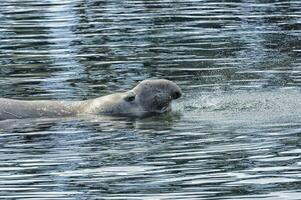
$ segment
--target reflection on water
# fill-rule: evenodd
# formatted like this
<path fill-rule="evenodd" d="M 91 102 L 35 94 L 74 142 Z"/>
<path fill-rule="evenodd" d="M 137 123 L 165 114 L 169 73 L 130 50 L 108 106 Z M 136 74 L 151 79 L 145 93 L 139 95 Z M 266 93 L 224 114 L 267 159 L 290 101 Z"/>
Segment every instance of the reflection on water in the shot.
<path fill-rule="evenodd" d="M 0 121 L 0 197 L 7 199 L 203 199 L 300 199 L 300 156 L 301 108 L 300 104 L 301 66 L 300 54 L 301 50 L 301 3 L 297 1 L 263 1 L 259 0 L 199 1 L 195 0 L 173 1 L 153 1 L 127 0 L 123 1 L 57 0 L 46 1 L 18 0 L 2 0 L 0 10 L 0 96 L 27 99 L 85 99 L 131 88 L 139 81 L 148 78 L 167 78 L 176 82 L 181 86 L 185 94 L 174 106 L 174 113 L 142 119 L 112 118 L 108 117 L 23 120 Z"/>

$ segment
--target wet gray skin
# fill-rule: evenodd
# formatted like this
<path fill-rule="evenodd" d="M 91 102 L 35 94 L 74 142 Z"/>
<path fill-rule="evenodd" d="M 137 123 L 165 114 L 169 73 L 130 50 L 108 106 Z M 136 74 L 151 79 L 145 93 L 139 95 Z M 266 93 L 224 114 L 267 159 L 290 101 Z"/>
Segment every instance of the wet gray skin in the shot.
<path fill-rule="evenodd" d="M 116 93 L 94 99 L 82 101 L 53 101 L 49 100 L 37 101 L 29 101 L 0 98 L 0 120 L 20 118 L 20 119 L 27 118 L 54 117 L 63 117 L 80 115 L 91 114 L 97 115 L 102 114 L 119 115 L 136 116 L 138 117 L 156 113 L 163 113 L 171 110 L 171 104 L 172 100 L 177 99 L 182 95 L 182 91 L 174 82 L 163 79 L 158 79 L 156 80 L 144 80 L 131 90 L 121 93 Z"/>

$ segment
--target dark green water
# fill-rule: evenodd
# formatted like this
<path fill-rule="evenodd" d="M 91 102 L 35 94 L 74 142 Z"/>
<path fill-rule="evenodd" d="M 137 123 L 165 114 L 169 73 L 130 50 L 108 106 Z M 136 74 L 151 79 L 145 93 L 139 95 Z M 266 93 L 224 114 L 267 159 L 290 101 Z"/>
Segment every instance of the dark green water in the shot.
<path fill-rule="evenodd" d="M 0 121 L 0 199 L 178 199 L 239 199 L 298 200 L 301 194 L 301 45 L 301 1 L 239 0 L 232 1 L 202 0 L 164 1 L 114 0 L 110 1 L 86 0 L 44 0 L 40 1 L 26 0 L 0 0 L 0 96 L 21 99 L 86 99 L 132 88 L 138 82 L 147 78 L 166 78 L 176 82 L 183 90 L 184 96 L 173 105 L 173 113 L 142 119 L 135 119 L 106 117 L 62 119 L 12 120 Z"/>

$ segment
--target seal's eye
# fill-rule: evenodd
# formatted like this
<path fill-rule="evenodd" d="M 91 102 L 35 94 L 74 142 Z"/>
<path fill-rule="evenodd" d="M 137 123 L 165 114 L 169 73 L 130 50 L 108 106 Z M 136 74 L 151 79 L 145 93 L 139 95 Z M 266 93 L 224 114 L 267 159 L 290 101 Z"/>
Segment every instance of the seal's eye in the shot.
<path fill-rule="evenodd" d="M 130 102 L 135 100 L 135 98 L 136 94 L 134 92 L 131 92 L 127 93 L 127 94 L 124 98 L 125 101 Z"/>

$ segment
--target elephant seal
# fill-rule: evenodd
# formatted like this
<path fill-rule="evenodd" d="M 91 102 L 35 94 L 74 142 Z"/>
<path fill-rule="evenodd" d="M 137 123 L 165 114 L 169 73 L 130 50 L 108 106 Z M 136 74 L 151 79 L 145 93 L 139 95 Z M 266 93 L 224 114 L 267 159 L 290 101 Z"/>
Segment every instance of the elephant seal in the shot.
<path fill-rule="evenodd" d="M 135 87 L 129 91 L 112 94 L 93 99 L 80 101 L 63 101 L 41 100 L 35 100 L 31 101 L 0 98 L 0 120 L 10 119 L 39 118 L 65 117 L 78 115 L 91 114 L 95 115 L 102 114 L 116 115 L 133 116 L 139 117 L 155 113 L 163 113 L 171 110 L 171 101 L 178 98 L 183 94 L 181 90 L 174 82 L 163 79 L 157 79 L 155 80 L 145 80 L 141 82 Z"/>

